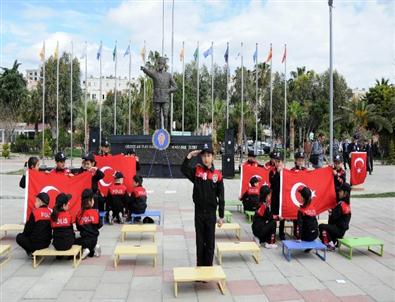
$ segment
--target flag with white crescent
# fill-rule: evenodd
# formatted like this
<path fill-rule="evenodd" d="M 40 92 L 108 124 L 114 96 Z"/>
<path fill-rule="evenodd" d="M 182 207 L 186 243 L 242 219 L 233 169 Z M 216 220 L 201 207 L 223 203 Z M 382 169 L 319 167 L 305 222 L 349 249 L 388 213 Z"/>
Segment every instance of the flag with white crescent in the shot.
<path fill-rule="evenodd" d="M 286 219 L 296 219 L 298 211 L 302 201 L 299 191 L 304 187 L 308 187 L 312 192 L 312 201 L 310 205 L 306 210 L 317 215 L 336 206 L 336 197 L 332 167 L 327 167 L 314 170 L 301 170 L 293 171 L 285 169 L 281 172 L 280 189 L 280 216 Z"/>
<path fill-rule="evenodd" d="M 99 190 L 103 196 L 107 196 L 109 186 L 113 183 L 114 179 L 114 174 L 118 171 L 122 172 L 124 178 L 123 183 L 127 188 L 128 193 L 132 192 L 134 185 L 133 178 L 136 174 L 136 161 L 134 156 L 126 156 L 122 154 L 116 155 L 109 155 L 105 156 L 95 155 L 96 166 L 104 173 L 104 178 L 99 181 Z"/>
<path fill-rule="evenodd" d="M 367 153 L 365 152 L 352 152 L 351 155 L 351 166 L 350 181 L 351 185 L 356 185 L 363 184 L 365 180 L 367 173 Z"/>
<path fill-rule="evenodd" d="M 269 175 L 270 169 L 265 169 L 267 168 L 257 166 L 257 167 L 245 164 L 244 163 L 241 167 L 241 178 L 240 193 L 240 197 L 244 196 L 243 195 L 248 189 L 250 185 L 250 179 L 255 176 L 258 178 L 260 188 L 262 185 L 266 185 L 270 186 L 269 179 Z"/>
<path fill-rule="evenodd" d="M 29 169 L 26 176 L 27 181 L 25 195 L 25 200 L 24 223 L 29 216 L 34 207 L 36 196 L 39 192 L 44 192 L 48 194 L 50 198 L 49 208 L 52 209 L 55 203 L 56 196 L 60 193 L 72 194 L 72 198 L 69 203 L 69 210 L 74 218 L 81 209 L 81 194 L 84 189 L 91 188 L 91 173 L 85 172 L 71 177 L 67 175 L 54 173 L 50 174 Z"/>

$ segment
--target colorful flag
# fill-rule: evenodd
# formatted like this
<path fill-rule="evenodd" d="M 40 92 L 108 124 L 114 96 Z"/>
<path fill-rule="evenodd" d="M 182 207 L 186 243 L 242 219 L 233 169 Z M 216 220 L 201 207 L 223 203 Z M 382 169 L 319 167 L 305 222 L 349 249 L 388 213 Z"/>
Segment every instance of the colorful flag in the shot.
<path fill-rule="evenodd" d="M 235 58 L 235 60 L 239 60 L 237 59 L 241 56 L 241 52 L 238 52 Z"/>
<path fill-rule="evenodd" d="M 91 187 L 92 173 L 86 172 L 70 177 L 63 174 L 49 174 L 37 171 L 33 169 L 28 169 L 26 177 L 27 181 L 25 203 L 25 214 L 27 219 L 29 218 L 31 212 L 34 207 L 36 196 L 39 192 L 44 192 L 48 194 L 50 198 L 49 208 L 53 209 L 56 197 L 60 192 L 73 195 L 69 203 L 69 210 L 74 218 L 81 209 L 81 195 L 83 190 Z"/>
<path fill-rule="evenodd" d="M 206 58 L 210 55 L 212 55 L 213 50 L 213 46 L 210 47 L 210 48 L 203 52 L 204 57 Z"/>
<path fill-rule="evenodd" d="M 194 52 L 193 56 L 195 61 L 197 61 L 199 56 L 199 47 L 197 47 Z"/>
<path fill-rule="evenodd" d="M 113 59 L 113 61 L 115 61 L 117 54 L 117 46 L 116 43 L 112 53 Z"/>
<path fill-rule="evenodd" d="M 228 64 L 229 54 L 229 46 L 227 46 L 224 56 L 224 57 L 226 64 Z"/>
<path fill-rule="evenodd" d="M 257 45 L 254 53 L 253 56 L 253 62 L 256 63 L 257 59 L 258 52 L 258 48 Z"/>
<path fill-rule="evenodd" d="M 265 62 L 267 63 L 272 60 L 272 46 L 270 46 L 270 50 L 267 58 Z"/>
<path fill-rule="evenodd" d="M 44 62 L 45 60 L 45 42 L 43 42 L 43 45 L 41 50 L 39 54 L 41 61 Z"/>
<path fill-rule="evenodd" d="M 280 187 L 281 185 L 280 200 L 280 216 L 286 219 L 296 219 L 301 203 L 302 203 L 299 191 L 304 187 L 308 187 L 312 193 L 312 200 L 310 205 L 304 210 L 312 215 L 318 215 L 323 212 L 336 206 L 336 195 L 334 183 L 333 171 L 331 167 L 326 167 L 314 170 L 301 170 L 293 171 L 285 169 L 281 172 Z"/>
<path fill-rule="evenodd" d="M 102 42 L 100 42 L 100 45 L 97 52 L 97 57 L 96 57 L 98 61 L 100 59 L 102 51 Z"/>
<path fill-rule="evenodd" d="M 351 164 L 350 171 L 351 169 L 350 177 L 350 181 L 351 185 L 356 185 L 363 184 L 365 180 L 367 173 L 367 153 L 365 152 L 351 152 Z"/>
<path fill-rule="evenodd" d="M 183 47 L 180 52 L 179 56 L 181 63 L 184 59 L 184 47 Z"/>
<path fill-rule="evenodd" d="M 240 197 L 244 196 L 243 195 L 248 189 L 250 185 L 250 179 L 254 176 L 258 178 L 259 182 L 259 187 L 263 185 L 269 185 L 269 175 L 270 169 L 267 169 L 263 167 L 256 167 L 249 165 L 243 164 L 241 167 L 241 180 L 240 193 Z"/>
<path fill-rule="evenodd" d="M 146 50 L 145 43 L 143 47 L 141 50 L 140 54 L 142 58 L 143 63 L 145 63 L 146 57 Z"/>
<path fill-rule="evenodd" d="M 58 55 L 59 49 L 59 44 L 58 41 L 54 52 L 54 56 L 55 60 L 58 60 L 59 53 Z"/>
<path fill-rule="evenodd" d="M 130 54 L 130 43 L 125 51 L 124 56 L 123 54 L 124 57 Z"/>
<path fill-rule="evenodd" d="M 284 63 L 286 61 L 287 55 L 287 51 L 286 44 L 284 50 L 284 51 L 281 63 Z"/>

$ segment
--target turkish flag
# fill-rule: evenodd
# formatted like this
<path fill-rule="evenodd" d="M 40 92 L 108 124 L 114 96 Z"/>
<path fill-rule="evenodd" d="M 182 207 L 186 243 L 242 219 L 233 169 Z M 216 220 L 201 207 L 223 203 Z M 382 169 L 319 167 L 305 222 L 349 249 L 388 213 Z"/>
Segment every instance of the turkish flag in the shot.
<path fill-rule="evenodd" d="M 96 166 L 104 173 L 104 178 L 99 181 L 99 190 L 103 196 L 107 196 L 109 186 L 113 183 L 114 179 L 114 175 L 116 171 L 121 171 L 124 177 L 123 183 L 127 188 L 128 193 L 132 192 L 134 185 L 133 177 L 136 175 L 136 160 L 134 156 L 126 156 L 122 154 L 116 155 L 109 155 L 105 156 L 95 155 Z"/>
<path fill-rule="evenodd" d="M 363 184 L 365 180 L 367 173 L 367 153 L 365 152 L 351 152 L 351 168 L 350 181 L 351 185 L 354 185 Z"/>
<path fill-rule="evenodd" d="M 244 196 L 243 195 L 248 189 L 250 185 L 250 179 L 254 176 L 258 177 L 259 183 L 259 187 L 260 187 L 265 184 L 270 186 L 269 181 L 269 175 L 270 169 L 267 169 L 263 167 L 256 167 L 249 165 L 242 165 L 241 168 L 241 180 L 240 193 L 240 197 Z"/>
<path fill-rule="evenodd" d="M 280 212 L 280 216 L 286 219 L 296 219 L 298 211 L 302 201 L 299 190 L 306 186 L 312 191 L 312 202 L 306 210 L 314 215 L 318 215 L 323 212 L 336 206 L 336 195 L 334 183 L 333 171 L 331 167 L 327 167 L 314 170 L 301 170 L 293 171 L 285 169 L 281 172 Z"/>
<path fill-rule="evenodd" d="M 72 198 L 69 203 L 69 210 L 74 218 L 81 209 L 81 195 L 83 190 L 91 187 L 91 173 L 85 172 L 72 177 L 62 174 L 49 174 L 30 169 L 27 172 L 26 177 L 27 183 L 25 193 L 25 208 L 24 215 L 25 213 L 24 223 L 29 216 L 34 206 L 37 194 L 41 192 L 46 192 L 50 198 L 49 208 L 52 209 L 55 203 L 56 196 L 60 193 L 72 194 Z"/>

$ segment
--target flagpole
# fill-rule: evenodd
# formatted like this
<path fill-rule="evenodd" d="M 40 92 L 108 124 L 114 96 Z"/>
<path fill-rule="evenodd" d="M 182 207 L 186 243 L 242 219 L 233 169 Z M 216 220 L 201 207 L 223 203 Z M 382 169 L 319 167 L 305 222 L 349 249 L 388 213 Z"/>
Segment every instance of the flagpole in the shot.
<path fill-rule="evenodd" d="M 71 168 L 73 164 L 73 41 L 71 41 L 71 49 L 70 68 L 70 140 L 71 156 L 70 154 L 71 162 Z"/>
<path fill-rule="evenodd" d="M 57 63 L 56 82 L 56 152 L 60 151 L 59 150 L 59 43 L 57 40 L 57 47 L 56 51 L 57 59 Z"/>
<path fill-rule="evenodd" d="M 226 65 L 226 69 L 227 74 L 226 81 L 226 129 L 229 129 L 229 86 L 228 88 L 229 84 L 229 42 L 227 42 L 227 47 L 228 55 Z"/>
<path fill-rule="evenodd" d="M 116 123 L 117 119 L 117 40 L 115 43 L 114 55 L 115 65 L 115 79 L 114 96 L 114 135 L 118 134 L 117 133 L 117 127 Z"/>
<path fill-rule="evenodd" d="M 145 124 L 146 118 L 146 83 L 146 77 L 144 74 L 143 83 L 143 134 L 146 134 Z M 146 46 L 146 42 L 144 39 L 144 49 L 143 64 L 145 67 L 145 56 Z"/>
<path fill-rule="evenodd" d="M 271 143 L 270 150 L 273 150 L 273 138 L 272 121 L 272 44 L 270 44 L 270 56 L 271 54 L 270 63 L 270 75 L 269 79 L 270 83 L 270 122 L 269 120 L 270 126 L 270 135 Z"/>
<path fill-rule="evenodd" d="M 255 59 L 256 67 L 255 65 L 256 71 L 256 83 L 255 87 L 256 91 L 256 95 L 255 114 L 255 152 L 257 152 L 258 131 L 258 43 L 256 43 L 256 55 Z"/>
<path fill-rule="evenodd" d="M 199 128 L 199 92 L 199 83 L 200 79 L 199 62 L 200 57 L 199 50 L 199 40 L 197 43 L 197 52 L 198 50 L 197 57 L 197 102 L 196 106 L 197 114 L 196 112 L 197 118 L 197 127 L 196 129 L 198 132 Z"/>
<path fill-rule="evenodd" d="M 87 113 L 87 41 L 85 41 L 85 87 L 84 98 L 85 102 L 84 111 L 84 120 L 85 138 L 84 140 L 85 144 L 85 152 L 89 151 L 88 150 L 88 132 Z"/>
<path fill-rule="evenodd" d="M 165 6 L 165 2 L 166 1 L 162 0 L 162 48 L 161 55 L 163 58 L 164 54 L 164 18 Z"/>
<path fill-rule="evenodd" d="M 100 48 L 99 67 L 100 71 L 99 86 L 99 146 L 101 146 L 102 138 L 102 52 L 102 41 L 100 41 Z"/>
<path fill-rule="evenodd" d="M 173 77 L 174 54 L 174 0 L 172 2 L 172 27 L 171 46 L 171 73 Z M 171 109 L 170 130 L 170 134 L 173 130 L 173 120 L 174 108 L 173 99 L 174 97 L 172 92 L 171 94 Z"/>
<path fill-rule="evenodd" d="M 182 51 L 183 55 L 182 60 L 182 70 L 183 74 L 182 81 L 182 118 L 182 133 L 184 136 L 184 128 L 185 116 L 184 118 L 185 110 L 185 48 L 185 44 L 183 40 L 182 45 Z"/>
<path fill-rule="evenodd" d="M 131 135 L 131 51 L 130 46 L 131 42 L 129 39 L 129 82 L 128 99 L 128 135 Z"/>
<path fill-rule="evenodd" d="M 211 47 L 211 128 L 212 126 L 211 133 L 215 132 L 214 131 L 214 70 L 213 59 L 214 51 L 213 46 L 213 42 L 212 40 Z"/>
<path fill-rule="evenodd" d="M 243 53 L 243 42 L 241 42 L 241 151 L 240 164 L 241 164 L 243 160 L 243 156 L 244 138 L 244 80 Z"/>
<path fill-rule="evenodd" d="M 42 93 L 42 156 L 43 162 L 44 164 L 45 152 L 45 40 L 43 43 L 43 57 L 42 64 L 43 74 Z"/>
<path fill-rule="evenodd" d="M 287 46 L 285 43 L 284 54 L 284 130 L 283 137 L 284 143 L 283 141 L 284 151 L 284 163 L 286 163 L 287 154 L 286 153 L 286 148 L 287 138 L 286 134 L 287 128 L 287 73 L 286 69 L 287 57 Z"/>
<path fill-rule="evenodd" d="M 333 163 L 333 37 L 332 22 L 332 18 L 333 0 L 329 0 L 328 2 L 329 8 L 329 16 L 330 38 L 330 62 L 329 74 L 330 72 L 329 79 L 329 116 L 330 142 L 330 150 L 329 155 L 330 159 L 330 163 Z"/>

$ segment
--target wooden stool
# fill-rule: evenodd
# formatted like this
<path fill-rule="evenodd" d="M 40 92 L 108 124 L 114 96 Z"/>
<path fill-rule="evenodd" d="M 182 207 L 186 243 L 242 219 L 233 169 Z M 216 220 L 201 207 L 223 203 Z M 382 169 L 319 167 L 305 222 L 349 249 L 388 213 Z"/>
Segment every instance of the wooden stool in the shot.
<path fill-rule="evenodd" d="M 383 256 L 384 249 L 384 245 L 383 241 L 374 238 L 368 237 L 356 237 L 354 238 L 346 238 L 338 239 L 338 249 L 340 254 L 351 260 L 352 258 L 353 248 L 360 247 L 367 247 L 369 251 L 377 255 L 382 256 Z M 341 245 L 343 245 L 349 248 L 349 253 L 348 255 L 342 252 L 341 249 Z M 380 252 L 375 251 L 370 248 L 372 246 L 379 246 L 380 248 Z"/>
<path fill-rule="evenodd" d="M 5 224 L 1 226 L 0 227 L 0 232 L 4 232 L 4 237 L 8 236 L 7 235 L 7 232 L 13 231 L 14 232 L 22 232 L 24 229 L 24 225 L 20 224 Z"/>
<path fill-rule="evenodd" d="M 74 268 L 78 267 L 81 262 L 82 258 L 82 253 L 81 246 L 79 245 L 74 245 L 68 250 L 64 251 L 60 251 L 53 248 L 47 248 L 39 250 L 36 250 L 33 254 L 33 268 L 37 268 L 39 265 L 44 259 L 44 257 L 53 256 L 73 256 L 73 266 Z M 79 256 L 78 258 L 77 260 L 77 256 Z"/>
<path fill-rule="evenodd" d="M 221 266 L 202 266 L 198 267 L 181 267 L 173 268 L 174 284 L 174 293 L 176 298 L 178 294 L 178 283 L 183 282 L 206 281 L 204 282 L 212 281 L 216 281 L 220 290 L 223 295 L 225 295 L 226 285 L 226 276 Z"/>
<path fill-rule="evenodd" d="M 134 225 L 123 225 L 121 229 L 121 241 L 124 242 L 127 233 L 152 233 L 152 239 L 154 243 L 155 241 L 155 236 L 157 229 L 157 225 L 153 224 L 147 224 L 137 225 L 132 224 Z"/>
<path fill-rule="evenodd" d="M 218 242 L 217 245 L 217 256 L 218 262 L 221 266 L 222 262 L 222 255 L 225 253 L 235 253 L 248 252 L 252 253 L 252 256 L 256 263 L 259 263 L 259 258 L 260 249 L 258 245 L 254 242 Z"/>
<path fill-rule="evenodd" d="M 0 267 L 10 260 L 11 258 L 12 249 L 11 245 L 7 244 L 8 245 L 0 245 L 0 256 L 4 258 L 0 261 Z"/>
<path fill-rule="evenodd" d="M 236 236 L 240 241 L 241 233 L 241 229 L 239 224 L 237 223 L 225 223 L 220 227 L 218 227 L 217 223 L 216 226 L 216 231 L 220 230 L 229 231 L 234 231 L 236 232 Z"/>
<path fill-rule="evenodd" d="M 144 255 L 153 256 L 154 261 L 152 266 L 156 267 L 157 257 L 157 246 L 155 245 L 118 245 L 115 250 L 114 253 L 114 267 L 116 268 L 120 260 L 120 255 L 127 256 L 133 256 Z"/>

